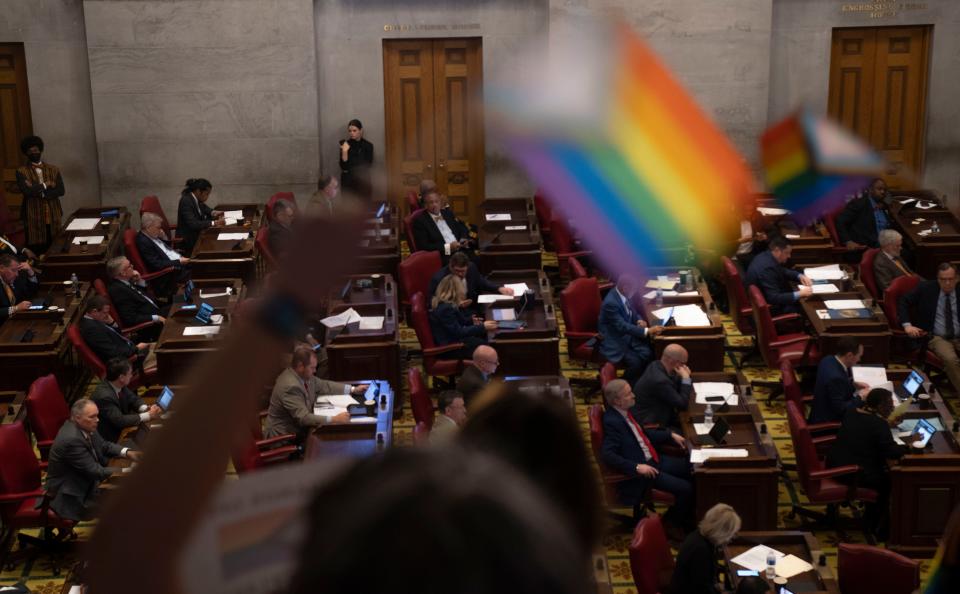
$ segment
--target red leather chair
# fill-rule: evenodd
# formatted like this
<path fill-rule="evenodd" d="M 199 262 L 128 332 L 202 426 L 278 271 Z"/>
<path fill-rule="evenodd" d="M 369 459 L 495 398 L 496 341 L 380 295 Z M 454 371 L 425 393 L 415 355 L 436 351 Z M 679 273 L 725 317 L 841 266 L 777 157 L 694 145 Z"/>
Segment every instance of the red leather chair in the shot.
<path fill-rule="evenodd" d="M 429 375 L 435 377 L 449 377 L 462 373 L 467 360 L 457 359 L 444 359 L 438 358 L 441 354 L 463 348 L 463 343 L 454 343 L 442 346 L 437 346 L 434 341 L 425 303 L 425 296 L 421 293 L 416 293 L 411 298 L 411 313 L 410 320 L 422 349 L 423 355 L 423 369 Z"/>
<path fill-rule="evenodd" d="M 411 213 L 421 208 L 418 195 L 415 190 L 410 189 L 406 192 L 405 199 L 408 206 L 408 212 Z"/>
<path fill-rule="evenodd" d="M 432 296 L 429 291 L 431 278 L 442 266 L 439 251 L 422 251 L 413 253 L 399 263 L 398 268 L 399 283 L 401 290 L 401 303 L 404 307 L 405 311 L 409 311 L 410 297 L 418 292 L 423 294 L 428 301 Z"/>
<path fill-rule="evenodd" d="M 430 429 L 425 422 L 420 421 L 416 424 L 413 430 L 413 441 L 414 445 L 420 447 L 429 445 L 429 441 Z"/>
<path fill-rule="evenodd" d="M 605 388 L 609 382 L 617 378 L 617 374 L 616 367 L 611 363 L 605 362 L 601 368 L 599 373 L 601 385 L 601 389 Z"/>
<path fill-rule="evenodd" d="M 149 212 L 155 214 L 161 218 L 161 225 L 172 245 L 178 243 L 182 239 L 175 236 L 177 226 L 170 224 L 168 220 L 157 196 L 151 195 L 142 199 L 139 211 L 141 218 L 145 212 Z"/>
<path fill-rule="evenodd" d="M 255 239 L 255 244 L 259 252 L 263 257 L 267 268 L 274 269 L 277 267 L 278 263 L 269 246 L 269 225 L 263 225 L 258 230 Z"/>
<path fill-rule="evenodd" d="M 413 220 L 422 213 L 425 209 L 420 208 L 413 211 L 403 218 L 404 226 L 408 245 L 410 252 L 414 252 L 418 251 L 413 232 Z"/>
<path fill-rule="evenodd" d="M 419 369 L 412 367 L 408 369 L 407 376 L 410 393 L 411 410 L 416 424 L 424 423 L 428 432 L 432 428 L 434 421 L 434 406 Z"/>
<path fill-rule="evenodd" d="M 815 505 L 828 505 L 828 512 L 826 516 L 818 512 L 803 508 L 795 502 L 789 517 L 800 515 L 817 519 L 835 519 L 836 505 L 853 501 L 875 502 L 878 496 L 876 491 L 861 487 L 851 486 L 835 481 L 836 477 L 854 475 L 860 471 L 857 465 L 849 465 L 827 469 L 818 452 L 811 433 L 821 425 L 807 425 L 797 405 L 793 402 L 787 402 L 786 406 L 789 428 L 796 457 L 796 464 L 801 486 L 809 501 Z"/>
<path fill-rule="evenodd" d="M 794 367 L 791 361 L 787 360 L 783 360 L 780 364 L 781 378 L 784 393 L 786 401 L 795 403 L 801 412 L 805 413 L 807 405 L 813 401 L 813 394 L 803 394 L 800 384 L 796 375 Z"/>
<path fill-rule="evenodd" d="M 589 276 L 587 271 L 583 265 L 579 261 L 576 257 L 570 257 L 568 260 L 569 272 L 571 280 L 576 280 L 582 278 L 586 278 Z"/>
<path fill-rule="evenodd" d="M 252 435 L 239 447 L 234 449 L 231 455 L 234 466 L 238 473 L 242 474 L 279 463 L 283 463 L 292 460 L 301 450 L 295 445 L 291 443 L 270 449 L 269 446 L 282 443 L 292 442 L 293 436 L 286 435 L 262 440 L 258 440 Z"/>
<path fill-rule="evenodd" d="M 91 373 L 100 379 L 103 379 L 106 373 L 106 368 L 104 363 L 85 342 L 80 332 L 78 325 L 74 324 L 67 328 L 67 336 L 77 352 L 81 360 Z M 147 369 L 142 373 L 136 373 L 131 381 L 130 388 L 134 389 L 142 385 L 149 385 L 156 377 L 156 368 Z"/>
<path fill-rule="evenodd" d="M 49 508 L 41 480 L 41 469 L 21 420 L 8 424 L 0 425 L 0 449 L 3 453 L 3 462 L 0 466 L 0 523 L 2 527 L 0 542 L 7 544 L 14 534 L 18 534 L 19 550 L 3 557 L 3 565 L 9 569 L 22 559 L 33 559 L 40 553 L 51 555 L 66 538 L 75 538 L 73 531 L 74 522 L 62 518 Z M 54 576 L 60 574 L 60 560 L 58 556 L 50 556 Z M 22 530 L 39 529 L 39 537 L 20 534 Z M 48 529 L 56 528 L 58 532 L 55 538 Z M 27 546 L 35 546 L 36 550 L 31 551 Z"/>
<path fill-rule="evenodd" d="M 565 325 L 564 334 L 568 344 L 568 355 L 570 359 L 595 364 L 603 362 L 599 352 L 598 344 L 602 337 L 596 332 L 601 306 L 599 286 L 596 279 L 588 277 L 575 280 L 562 290 L 560 295 L 561 309 Z"/>
<path fill-rule="evenodd" d="M 69 419 L 70 409 L 53 373 L 36 379 L 30 386 L 26 399 L 27 416 L 30 428 L 35 437 L 42 460 L 46 461 L 51 447 L 56 436 L 63 424 Z"/>
<path fill-rule="evenodd" d="M 592 256 L 592 252 L 588 250 L 583 250 L 578 244 L 566 220 L 554 213 L 554 217 L 550 224 L 552 240 L 557 255 L 560 273 L 562 277 L 569 277 L 569 259 L 572 257 L 587 257 Z"/>
<path fill-rule="evenodd" d="M 298 209 L 296 200 L 294 194 L 291 192 L 277 192 L 269 198 L 265 208 L 265 211 L 268 221 L 274 221 L 274 206 L 277 201 L 282 199 L 293 204 L 295 212 Z"/>
<path fill-rule="evenodd" d="M 122 321 L 119 316 L 106 287 L 102 280 L 98 278 L 93 280 L 93 286 L 96 293 L 109 301 L 110 307 L 115 320 L 120 328 L 121 332 L 128 337 L 139 330 L 161 323 L 159 322 L 149 321 L 131 326 L 124 326 Z"/>
<path fill-rule="evenodd" d="M 743 335 L 752 335 L 755 331 L 753 321 L 752 309 L 739 267 L 728 256 L 721 256 L 723 271 L 723 279 L 727 294 L 730 311 L 738 329 Z"/>
<path fill-rule="evenodd" d="M 837 218 L 846 206 L 844 205 L 828 212 L 823 215 L 823 221 L 834 245 L 834 249 L 838 248 L 846 251 L 845 246 L 841 241 L 837 230 L 836 221 Z"/>
<path fill-rule="evenodd" d="M 0 233 L 8 238 L 19 249 L 25 245 L 25 229 L 22 221 L 14 219 L 7 204 L 5 192 L 1 184 L 0 187 Z"/>
<path fill-rule="evenodd" d="M 882 306 L 893 336 L 893 351 L 895 356 L 922 367 L 935 383 L 942 380 L 945 372 L 943 362 L 936 353 L 928 349 L 924 343 L 918 348 L 915 341 L 907 336 L 901 324 L 897 307 L 903 296 L 910 292 L 921 282 L 922 278 L 915 275 L 897 277 L 885 291 Z"/>
<path fill-rule="evenodd" d="M 840 543 L 838 547 L 838 576 L 840 591 L 844 594 L 875 594 L 879 592 L 886 594 L 909 594 L 920 591 L 920 562 L 883 548 L 867 545 Z"/>
<path fill-rule="evenodd" d="M 786 314 L 775 317 L 771 315 L 769 306 L 759 288 L 751 285 L 748 292 L 753 310 L 754 324 L 756 328 L 758 346 L 766 365 L 773 368 L 778 368 L 783 360 L 789 360 L 796 366 L 808 366 L 817 364 L 821 356 L 817 345 L 813 337 L 803 332 L 796 332 L 781 334 L 777 327 L 779 323 L 790 322 L 795 322 L 800 319 L 798 314 Z"/>
<path fill-rule="evenodd" d="M 177 271 L 172 266 L 153 272 L 148 271 L 136 244 L 136 239 L 138 232 L 132 229 L 126 229 L 123 234 L 123 238 L 125 254 L 131 264 L 140 274 L 143 280 L 149 282 L 166 275 L 175 273 Z"/>
<path fill-rule="evenodd" d="M 534 196 L 534 204 L 536 216 L 540 227 L 540 232 L 545 244 L 545 248 L 549 250 L 553 250 L 552 237 L 552 224 L 553 214 L 549 203 L 539 189 Z"/>
<path fill-rule="evenodd" d="M 873 248 L 863 251 L 859 265 L 859 277 L 874 299 L 882 302 L 884 295 L 879 293 L 874 273 L 874 261 L 880 252 L 880 248 Z"/>
<path fill-rule="evenodd" d="M 628 548 L 631 570 L 638 594 L 657 594 L 668 590 L 674 570 L 675 564 L 660 517 L 655 515 L 641 519 L 637 524 L 633 534 L 633 538 Z"/>

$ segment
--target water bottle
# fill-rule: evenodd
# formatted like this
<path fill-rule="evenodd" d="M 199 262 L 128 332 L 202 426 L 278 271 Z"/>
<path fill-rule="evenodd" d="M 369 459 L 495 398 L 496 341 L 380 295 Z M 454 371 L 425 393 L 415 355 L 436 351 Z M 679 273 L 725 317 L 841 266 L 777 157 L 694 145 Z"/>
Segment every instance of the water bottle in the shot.
<path fill-rule="evenodd" d="M 656 291 L 655 299 L 655 303 L 657 307 L 662 307 L 663 303 L 663 293 L 662 289 L 658 288 Z"/>
<path fill-rule="evenodd" d="M 714 412 L 712 404 L 708 403 L 706 406 L 704 416 L 704 424 L 708 430 L 712 429 L 714 422 Z"/>
<path fill-rule="evenodd" d="M 935 219 L 931 228 L 932 233 L 939 233 L 940 229 L 937 221 Z"/>
<path fill-rule="evenodd" d="M 766 558 L 766 566 L 765 575 L 767 579 L 772 579 L 776 577 L 776 556 L 773 551 L 769 551 Z"/>
<path fill-rule="evenodd" d="M 684 291 L 688 292 L 694 290 L 694 285 L 693 272 L 692 270 L 687 272 L 686 277 L 685 275 Z"/>
<path fill-rule="evenodd" d="M 76 273 L 72 273 L 70 278 L 72 291 L 75 296 L 80 298 L 80 286 L 78 278 Z"/>

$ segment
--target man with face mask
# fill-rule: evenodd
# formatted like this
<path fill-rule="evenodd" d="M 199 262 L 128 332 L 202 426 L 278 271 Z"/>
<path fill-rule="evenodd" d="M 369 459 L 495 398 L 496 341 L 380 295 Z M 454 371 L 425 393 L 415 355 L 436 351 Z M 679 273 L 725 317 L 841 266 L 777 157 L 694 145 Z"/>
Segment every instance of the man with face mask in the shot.
<path fill-rule="evenodd" d="M 23 196 L 22 216 L 25 224 L 26 242 L 32 250 L 38 253 L 46 252 L 54 236 L 60 231 L 62 220 L 62 208 L 59 200 L 64 194 L 65 189 L 59 169 L 55 166 L 42 161 L 44 146 L 43 140 L 36 136 L 28 136 L 21 141 L 20 148 L 28 160 L 28 164 L 16 170 L 16 180 L 19 190 Z"/>
<path fill-rule="evenodd" d="M 639 280 L 625 273 L 619 277 L 616 287 L 607 293 L 602 305 L 598 323 L 598 332 L 602 337 L 599 348 L 602 356 L 615 365 L 622 365 L 625 369 L 624 377 L 631 385 L 641 376 L 653 357 L 651 340 L 663 330 L 662 326 L 648 327 L 647 323 L 638 312 L 633 301 L 639 286 Z"/>

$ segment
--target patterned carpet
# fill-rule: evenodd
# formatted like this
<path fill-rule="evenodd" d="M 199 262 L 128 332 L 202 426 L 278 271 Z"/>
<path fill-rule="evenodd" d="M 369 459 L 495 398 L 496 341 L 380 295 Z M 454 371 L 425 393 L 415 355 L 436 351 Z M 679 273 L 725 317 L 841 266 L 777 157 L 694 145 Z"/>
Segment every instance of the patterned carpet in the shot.
<path fill-rule="evenodd" d="M 40 559 L 33 563 L 21 564 L 8 571 L 0 571 L 0 587 L 23 580 L 33 593 L 59 594 L 64 576 L 53 576 L 48 560 Z M 625 533 L 612 533 L 604 541 L 613 589 L 616 594 L 636 593 L 632 578 L 627 550 L 631 535 Z M 772 403 L 767 403 L 765 389 L 757 388 L 754 393 L 783 463 L 793 462 L 794 458 L 782 398 Z M 778 528 L 791 530 L 806 529 L 798 518 L 792 520 L 786 517 L 794 500 L 807 504 L 803 494 L 796 486 L 797 478 L 795 472 L 787 472 L 788 480 L 781 480 L 779 491 L 779 511 Z M 600 394 L 588 392 L 587 388 L 574 386 L 577 402 L 576 411 L 585 440 L 589 441 L 587 414 L 588 403 L 598 403 Z M 400 419 L 394 423 L 394 444 L 398 447 L 412 446 L 413 416 L 407 403 Z M 570 378 L 595 379 L 596 371 L 584 368 L 566 357 L 566 341 L 560 340 L 561 373 Z M 830 567 L 836 572 L 838 533 L 828 530 L 813 530 L 822 546 Z M 740 335 L 731 319 L 724 318 L 728 347 L 748 346 L 752 339 Z M 779 380 L 779 372 L 765 367 L 747 367 L 742 370 L 749 380 Z M 403 355 L 420 348 L 413 330 L 403 325 L 401 329 L 401 346 Z M 81 546 L 93 528 L 91 522 L 79 526 Z M 556 262 L 554 254 L 544 253 L 544 267 L 555 270 Z M 924 584 L 928 574 L 930 560 L 921 560 L 921 574 Z M 852 542 L 862 542 L 862 534 L 852 529 L 846 532 Z M 419 358 L 411 356 L 408 365 L 421 366 Z M 841 516 L 852 520 L 849 510 L 841 510 Z M 727 356 L 727 368 L 733 370 L 732 360 Z M 629 514 L 629 509 L 617 510 Z M 229 474 L 234 475 L 231 467 Z M 402 389 L 408 391 L 405 384 Z"/>

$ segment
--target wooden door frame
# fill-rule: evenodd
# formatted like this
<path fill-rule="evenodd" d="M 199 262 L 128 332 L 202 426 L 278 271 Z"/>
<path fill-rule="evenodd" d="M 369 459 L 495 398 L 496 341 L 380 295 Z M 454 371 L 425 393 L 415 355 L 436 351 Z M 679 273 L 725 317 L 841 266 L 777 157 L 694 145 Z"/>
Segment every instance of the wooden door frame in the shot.
<path fill-rule="evenodd" d="M 23 85 L 23 93 L 19 94 L 17 110 L 20 116 L 22 127 L 17 141 L 16 154 L 20 155 L 19 148 L 19 139 L 33 134 L 32 121 L 32 115 L 29 94 L 29 87 L 26 64 L 25 51 L 25 44 L 21 42 L 2 42 L 0 46 L 0 54 L 9 53 L 13 55 L 15 76 L 17 86 Z M 10 203 L 11 196 L 16 196 L 22 201 L 14 180 L 8 180 L 0 179 L 0 184 L 5 185 L 6 200 Z M 20 164 L 24 163 L 23 157 L 19 156 Z M 19 201 L 14 204 L 19 206 Z"/>

